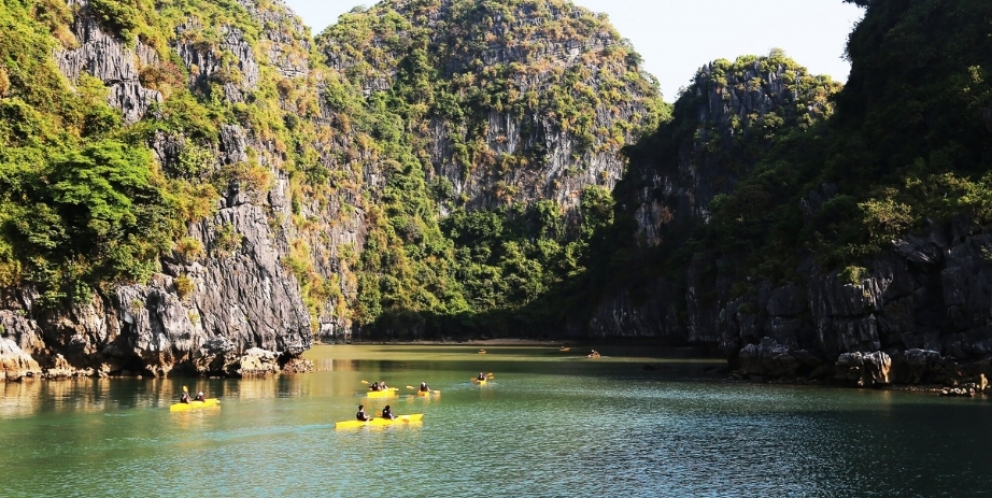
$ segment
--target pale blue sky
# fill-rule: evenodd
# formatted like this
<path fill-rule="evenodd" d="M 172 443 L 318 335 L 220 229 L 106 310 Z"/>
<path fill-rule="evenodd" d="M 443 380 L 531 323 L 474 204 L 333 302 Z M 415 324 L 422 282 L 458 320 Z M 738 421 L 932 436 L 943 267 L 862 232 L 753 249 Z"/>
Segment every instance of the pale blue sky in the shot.
<path fill-rule="evenodd" d="M 848 34 L 862 15 L 862 10 L 841 0 L 572 0 L 577 4 L 597 12 L 606 12 L 621 35 L 631 40 L 637 51 L 643 56 L 645 69 L 658 78 L 666 100 L 673 101 L 680 87 L 687 85 L 697 69 L 705 63 L 720 58 L 732 59 L 744 54 L 767 54 L 771 48 L 782 48 L 789 55 L 816 74 L 829 74 L 837 80 L 846 81 L 850 65 L 842 58 Z M 317 33 L 336 21 L 338 16 L 357 5 L 373 5 L 375 1 L 345 0 L 284 0 Z"/>

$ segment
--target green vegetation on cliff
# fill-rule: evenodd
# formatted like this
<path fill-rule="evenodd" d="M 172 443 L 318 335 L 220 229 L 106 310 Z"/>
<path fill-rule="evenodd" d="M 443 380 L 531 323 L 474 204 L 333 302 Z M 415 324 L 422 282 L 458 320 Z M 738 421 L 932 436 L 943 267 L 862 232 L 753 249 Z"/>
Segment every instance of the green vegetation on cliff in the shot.
<path fill-rule="evenodd" d="M 618 246 L 612 261 L 627 261 L 610 271 L 610 284 L 623 287 L 662 275 L 684 286 L 688 266 L 702 272 L 708 289 L 715 281 L 732 281 L 736 296 L 765 283 L 799 282 L 796 270 L 809 255 L 824 270 L 843 270 L 845 277 L 856 280 L 868 258 L 891 246 L 898 237 L 959 216 L 985 227 L 992 222 L 992 180 L 989 150 L 992 143 L 992 88 L 989 81 L 992 5 L 980 1 L 857 2 L 868 10 L 851 36 L 847 50 L 854 69 L 843 89 L 825 79 L 812 77 L 776 52 L 766 58 L 742 58 L 732 63 L 718 61 L 704 69 L 675 105 L 673 120 L 648 139 L 629 149 L 633 173 L 618 187 L 617 200 L 629 208 L 617 215 L 624 225 L 617 240 L 632 240 L 638 228 L 633 210 L 657 200 L 665 213 L 659 217 L 657 249 Z M 754 82 L 771 100 L 780 92 L 775 82 L 785 83 L 795 94 L 777 107 L 761 109 L 741 119 L 740 114 L 723 114 L 721 119 L 699 120 L 700 114 L 714 118 L 714 98 L 728 98 L 726 76 L 753 69 Z M 652 199 L 637 198 L 639 190 L 650 184 L 654 175 L 676 179 L 674 187 L 695 194 L 689 197 L 656 192 Z M 694 178 L 678 177 L 691 165 Z M 686 197 L 698 204 L 687 214 Z M 692 185 L 708 185 L 706 192 L 694 191 Z"/>
<path fill-rule="evenodd" d="M 364 254 L 356 317 L 363 325 L 382 321 L 389 330 L 402 329 L 405 324 L 456 318 L 461 323 L 478 325 L 493 313 L 520 316 L 538 300 L 565 288 L 567 282 L 585 270 L 593 233 L 611 220 L 609 187 L 622 168 L 618 153 L 627 140 L 656 125 L 666 112 L 653 81 L 638 70 L 638 56 L 603 18 L 563 1 L 516 0 L 508 2 L 449 0 L 384 1 L 368 9 L 355 9 L 319 37 L 318 42 L 329 64 L 367 92 L 368 107 L 383 116 L 375 128 L 375 138 L 407 145 L 413 156 L 389 175 Z M 568 146 L 565 175 L 554 174 L 549 144 Z M 612 157 L 617 171 L 584 172 L 603 157 Z M 569 182 L 576 184 L 570 198 L 553 200 L 557 191 L 565 193 Z M 539 314 L 562 313 L 545 307 Z M 506 324 L 493 327 L 506 333 Z"/>
<path fill-rule="evenodd" d="M 787 136 L 715 211 L 705 239 L 723 245 L 747 243 L 757 252 L 774 255 L 812 251 L 825 266 L 834 268 L 851 265 L 889 246 L 894 239 L 933 220 L 940 222 L 960 213 L 983 225 L 990 222 L 989 159 L 990 131 L 988 118 L 992 95 L 987 72 L 992 65 L 988 27 L 992 6 L 979 1 L 868 2 L 866 16 L 851 35 L 848 52 L 853 64 L 849 82 L 835 98 L 837 113 L 812 133 Z M 804 223 L 801 201 L 824 184 L 835 185 L 837 193 Z M 758 216 L 741 216 L 741 207 L 745 205 Z"/>
<path fill-rule="evenodd" d="M 330 317 L 364 326 L 425 323 L 435 318 L 466 318 L 494 312 L 517 313 L 585 270 L 595 232 L 612 222 L 610 188 L 622 173 L 621 147 L 666 117 L 654 81 L 639 70 L 639 57 L 603 18 L 561 0 L 490 2 L 437 0 L 393 1 L 354 11 L 315 41 L 280 2 L 100 0 L 69 6 L 59 0 L 0 0 L 0 283 L 4 289 L 35 287 L 52 308 L 89 300 L 94 290 L 109 297 L 115 285 L 144 282 L 166 262 L 189 264 L 237 255 L 245 239 L 233 224 L 216 218 L 217 206 L 247 201 L 263 209 L 280 246 L 282 265 L 298 279 L 315 328 Z M 189 276 L 176 274 L 177 291 L 186 296 L 196 290 Z M 281 195 L 292 209 L 281 210 Z"/>
<path fill-rule="evenodd" d="M 120 280 L 146 279 L 156 264 L 157 256 L 168 247 L 174 209 L 166 179 L 153 163 L 147 149 L 121 141 L 122 120 L 118 112 L 108 106 L 102 81 L 83 76 L 74 85 L 63 77 L 49 55 L 55 50 L 76 43 L 66 25 L 73 19 L 68 7 L 60 1 L 24 2 L 0 1 L 0 93 L 0 287 L 11 287 L 26 283 L 38 285 L 47 304 L 57 304 L 62 297 L 88 298 L 90 289 Z"/>

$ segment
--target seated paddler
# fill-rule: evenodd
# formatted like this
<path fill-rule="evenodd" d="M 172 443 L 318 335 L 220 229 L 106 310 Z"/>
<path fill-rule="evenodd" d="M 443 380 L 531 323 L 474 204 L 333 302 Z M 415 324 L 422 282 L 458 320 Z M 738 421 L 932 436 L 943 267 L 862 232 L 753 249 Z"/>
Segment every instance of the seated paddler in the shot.
<path fill-rule="evenodd" d="M 367 421 L 371 420 L 371 418 L 365 411 L 364 405 L 359 405 L 359 407 L 358 411 L 356 415 L 357 420 L 362 421 Z"/>
<path fill-rule="evenodd" d="M 394 414 L 392 413 L 390 405 L 386 405 L 382 411 L 382 418 L 392 420 L 396 418 Z"/>

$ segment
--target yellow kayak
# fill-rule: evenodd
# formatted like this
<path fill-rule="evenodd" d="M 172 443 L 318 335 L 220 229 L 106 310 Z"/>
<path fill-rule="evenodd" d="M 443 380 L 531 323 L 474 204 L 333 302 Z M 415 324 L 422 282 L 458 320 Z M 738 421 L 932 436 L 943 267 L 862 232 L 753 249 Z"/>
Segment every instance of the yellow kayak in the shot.
<path fill-rule="evenodd" d="M 422 422 L 423 414 L 398 415 L 395 419 L 375 418 L 369 421 L 364 421 L 354 420 L 339 422 L 335 424 L 335 429 L 349 429 L 365 427 L 402 425 L 417 424 Z"/>
<path fill-rule="evenodd" d="M 433 394 L 434 395 L 440 395 L 440 391 L 436 390 L 431 390 L 433 391 L 419 391 L 417 392 L 417 396 L 424 397 L 428 397 Z"/>
<path fill-rule="evenodd" d="M 206 408 L 219 407 L 220 404 L 218 398 L 208 398 L 203 401 L 192 401 L 188 403 L 175 403 L 170 406 L 170 411 L 174 412 L 187 411 Z"/>
<path fill-rule="evenodd" d="M 484 385 L 486 385 L 487 381 L 485 380 L 479 380 L 473 377 L 472 382 L 474 382 L 481 386 Z"/>
<path fill-rule="evenodd" d="M 389 388 L 383 391 L 369 391 L 366 393 L 366 397 L 372 399 L 390 398 L 398 396 L 398 388 Z"/>

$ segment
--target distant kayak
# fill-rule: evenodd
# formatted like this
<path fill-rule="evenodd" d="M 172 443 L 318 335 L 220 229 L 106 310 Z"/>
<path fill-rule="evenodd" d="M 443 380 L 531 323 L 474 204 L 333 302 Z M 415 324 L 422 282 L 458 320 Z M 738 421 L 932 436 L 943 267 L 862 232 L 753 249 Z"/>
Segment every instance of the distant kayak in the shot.
<path fill-rule="evenodd" d="M 478 380 L 477 378 L 473 378 L 472 381 L 472 382 L 476 383 L 481 386 L 487 384 L 487 380 Z"/>
<path fill-rule="evenodd" d="M 383 391 L 368 391 L 365 396 L 370 399 L 377 399 L 397 397 L 398 395 L 398 388 L 389 388 Z"/>
<path fill-rule="evenodd" d="M 419 391 L 417 392 L 417 396 L 424 397 L 428 397 L 433 394 L 436 395 L 440 395 L 440 391 L 435 390 L 433 391 Z"/>
<path fill-rule="evenodd" d="M 175 403 L 170 406 L 170 411 L 175 412 L 188 411 L 207 408 L 220 407 L 219 399 L 215 398 L 208 398 L 203 401 L 192 401 L 188 403 Z"/>
<path fill-rule="evenodd" d="M 369 421 L 364 421 L 354 420 L 339 422 L 335 424 L 335 429 L 351 429 L 369 426 L 386 426 L 399 425 L 414 424 L 422 422 L 423 414 L 398 415 L 395 419 L 375 418 Z"/>

